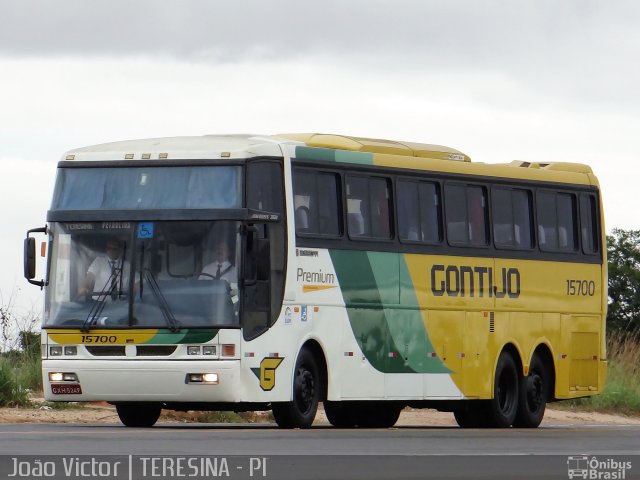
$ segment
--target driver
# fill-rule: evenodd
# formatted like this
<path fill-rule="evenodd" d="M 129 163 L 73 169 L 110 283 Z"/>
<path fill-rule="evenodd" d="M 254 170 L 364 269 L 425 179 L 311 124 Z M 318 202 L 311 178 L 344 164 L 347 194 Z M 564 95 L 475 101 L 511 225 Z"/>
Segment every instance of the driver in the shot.
<path fill-rule="evenodd" d="M 227 281 L 231 285 L 237 283 L 237 272 L 236 268 L 231 261 L 230 249 L 226 241 L 220 240 L 216 245 L 214 251 L 214 261 L 208 264 L 203 268 L 199 279 L 204 280 L 210 279 L 223 280 Z"/>
<path fill-rule="evenodd" d="M 110 294 L 113 298 L 124 290 L 127 291 L 130 271 L 130 266 L 129 262 L 124 260 L 123 255 L 123 242 L 114 237 L 109 239 L 106 245 L 105 254 L 99 255 L 95 258 L 89 267 L 85 277 L 78 290 L 78 296 L 86 296 L 91 294 L 104 295 Z"/>

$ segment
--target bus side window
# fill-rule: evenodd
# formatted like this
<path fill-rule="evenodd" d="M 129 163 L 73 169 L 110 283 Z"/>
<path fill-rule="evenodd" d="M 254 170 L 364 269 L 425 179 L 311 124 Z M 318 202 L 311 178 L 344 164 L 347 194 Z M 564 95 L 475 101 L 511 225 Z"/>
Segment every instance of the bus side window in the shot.
<path fill-rule="evenodd" d="M 596 200 L 594 195 L 586 194 L 580 194 L 581 235 L 583 252 L 587 254 L 595 254 L 599 252 L 599 247 L 597 221 Z"/>
<path fill-rule="evenodd" d="M 492 210 L 494 243 L 499 248 L 531 249 L 533 245 L 533 241 L 531 237 L 532 210 L 530 192 L 522 189 L 513 189 L 494 187 L 492 190 Z"/>
<path fill-rule="evenodd" d="M 303 169 L 294 169 L 293 181 L 295 228 L 297 234 L 327 236 L 341 236 L 341 214 L 338 184 L 338 175 L 331 173 L 307 171 Z"/>
<path fill-rule="evenodd" d="M 567 193 L 540 191 L 537 196 L 539 243 L 542 249 L 548 251 L 559 251 L 572 252 L 577 250 L 577 240 L 576 229 L 577 221 L 575 195 Z"/>
<path fill-rule="evenodd" d="M 267 224 L 260 228 L 258 238 L 267 237 L 269 244 L 269 275 L 261 268 L 257 285 L 246 287 L 244 292 L 243 333 L 245 339 L 256 337 L 268 329 L 279 317 L 284 291 L 285 246 L 286 241 L 285 222 L 283 215 L 278 222 Z M 248 162 L 247 167 L 246 192 L 248 208 L 284 214 L 284 200 L 283 169 L 280 161 L 259 159 Z"/>
<path fill-rule="evenodd" d="M 391 239 L 390 192 L 389 180 L 381 177 L 365 177 L 348 175 L 346 180 L 347 196 L 347 214 L 348 232 L 351 237 L 361 237 L 375 239 Z"/>
<path fill-rule="evenodd" d="M 486 187 L 471 185 L 450 185 L 445 185 L 445 206 L 447 226 L 448 243 L 469 246 L 486 246 L 488 242 Z"/>

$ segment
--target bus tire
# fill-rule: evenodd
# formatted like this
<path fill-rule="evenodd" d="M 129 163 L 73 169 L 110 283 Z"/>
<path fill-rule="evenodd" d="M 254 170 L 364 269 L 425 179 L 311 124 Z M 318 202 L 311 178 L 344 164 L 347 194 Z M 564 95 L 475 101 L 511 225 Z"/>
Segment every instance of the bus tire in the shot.
<path fill-rule="evenodd" d="M 512 355 L 508 351 L 503 351 L 500 356 L 496 368 L 494 384 L 493 398 L 487 402 L 487 406 L 486 427 L 501 428 L 507 428 L 511 426 L 515 420 L 518 407 L 519 391 L 520 378 L 517 367 Z"/>
<path fill-rule="evenodd" d="M 325 413 L 330 424 L 335 427 L 340 428 L 351 428 L 355 426 L 355 423 L 352 414 L 351 408 L 345 402 L 335 401 L 326 401 L 324 404 Z"/>
<path fill-rule="evenodd" d="M 402 407 L 384 402 L 365 402 L 358 410 L 355 416 L 357 425 L 363 428 L 390 428 L 394 426 L 399 417 Z"/>
<path fill-rule="evenodd" d="M 461 406 L 453 412 L 455 420 L 461 428 L 479 428 L 484 426 L 487 413 L 486 412 L 486 404 L 481 400 L 472 400 L 468 401 L 463 401 Z"/>
<path fill-rule="evenodd" d="M 309 428 L 312 424 L 316 414 L 322 388 L 320 378 L 320 372 L 316 361 L 309 349 L 303 348 L 298 356 L 294 370 L 293 389 L 293 401 L 289 402 L 274 403 L 272 409 L 275 420 L 279 427 L 284 428 Z"/>
<path fill-rule="evenodd" d="M 126 427 L 148 428 L 153 426 L 157 421 L 160 415 L 162 408 L 160 403 L 116 403 L 116 410 L 120 420 Z"/>
<path fill-rule="evenodd" d="M 521 377 L 518 408 L 514 426 L 525 428 L 535 428 L 539 426 L 544 416 L 545 410 L 550 388 L 549 377 L 546 366 L 539 356 L 535 354 L 532 359 L 529 368 L 529 375 Z"/>

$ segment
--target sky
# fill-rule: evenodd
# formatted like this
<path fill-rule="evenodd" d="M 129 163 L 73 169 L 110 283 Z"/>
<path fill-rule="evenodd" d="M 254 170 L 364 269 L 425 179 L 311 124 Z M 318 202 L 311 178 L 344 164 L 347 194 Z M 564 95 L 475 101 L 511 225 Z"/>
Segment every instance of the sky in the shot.
<path fill-rule="evenodd" d="M 589 164 L 601 181 L 607 228 L 640 229 L 637 185 L 640 178 L 640 1 L 553 0 L 323 0 L 238 0 L 230 3 L 207 0 L 0 0 L 0 219 L 0 305 L 13 303 L 17 316 L 41 309 L 41 292 L 22 278 L 22 242 L 27 229 L 44 225 L 58 162 L 66 150 L 110 141 L 165 136 L 240 133 L 320 132 L 440 144 L 462 150 L 476 162 L 505 162 L 513 160 L 579 162 Z"/>

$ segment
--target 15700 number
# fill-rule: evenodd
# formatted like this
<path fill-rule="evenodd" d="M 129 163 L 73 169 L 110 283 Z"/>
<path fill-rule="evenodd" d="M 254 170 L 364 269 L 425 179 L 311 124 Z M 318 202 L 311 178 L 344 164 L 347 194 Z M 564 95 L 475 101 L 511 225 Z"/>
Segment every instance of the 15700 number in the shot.
<path fill-rule="evenodd" d="M 116 343 L 118 338 L 114 335 L 110 336 L 104 335 L 82 335 L 82 340 L 81 338 L 82 343 Z"/>
<path fill-rule="evenodd" d="M 579 280 L 566 280 L 567 289 L 566 294 L 572 296 L 595 296 L 595 281 Z"/>

